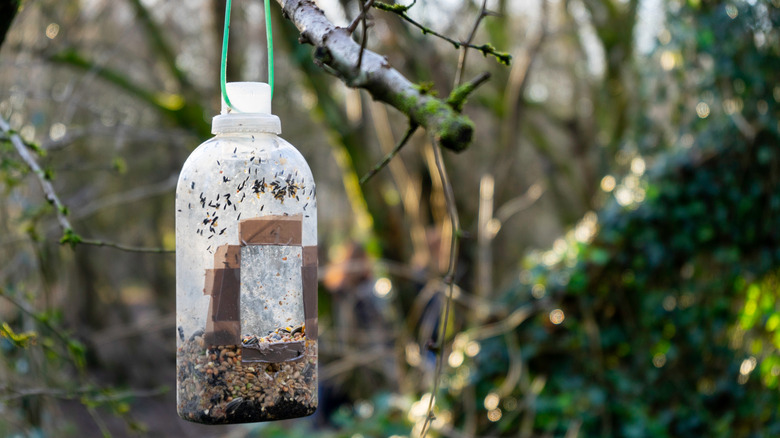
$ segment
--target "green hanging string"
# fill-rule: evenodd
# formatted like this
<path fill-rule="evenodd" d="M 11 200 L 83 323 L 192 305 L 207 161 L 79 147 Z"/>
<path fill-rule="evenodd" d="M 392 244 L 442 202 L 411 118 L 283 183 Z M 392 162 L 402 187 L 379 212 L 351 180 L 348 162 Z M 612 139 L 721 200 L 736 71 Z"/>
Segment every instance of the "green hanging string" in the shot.
<path fill-rule="evenodd" d="M 271 0 L 264 0 L 265 6 L 266 31 L 267 43 L 268 74 L 268 81 L 271 91 L 271 98 L 273 98 L 274 90 L 274 84 L 273 41 L 272 36 L 271 13 L 270 6 Z"/>
<path fill-rule="evenodd" d="M 227 0 L 226 5 L 225 22 L 224 26 L 220 78 L 221 91 L 223 100 L 232 111 L 241 112 L 233 106 L 228 96 L 226 86 L 226 72 L 228 48 L 231 7 L 232 0 Z M 274 84 L 273 46 L 272 36 L 270 4 L 271 0 L 264 0 L 265 8 L 266 30 L 267 41 L 268 73 L 268 81 L 271 91 L 271 98 L 273 98 Z"/>

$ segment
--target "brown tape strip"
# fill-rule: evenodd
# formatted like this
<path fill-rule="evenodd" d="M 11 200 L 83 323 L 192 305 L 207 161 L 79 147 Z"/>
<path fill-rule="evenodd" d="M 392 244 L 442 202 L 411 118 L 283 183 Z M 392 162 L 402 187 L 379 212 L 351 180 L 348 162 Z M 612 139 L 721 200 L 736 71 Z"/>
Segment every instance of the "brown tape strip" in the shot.
<path fill-rule="evenodd" d="M 236 345 L 240 343 L 240 321 L 208 321 L 206 327 L 206 331 L 204 335 L 204 340 L 209 346 L 214 345 Z"/>
<path fill-rule="evenodd" d="M 305 334 L 308 339 L 316 340 L 318 336 L 318 301 L 317 264 L 308 266 L 302 266 L 302 275 L 305 325 L 306 323 Z"/>
<path fill-rule="evenodd" d="M 215 274 L 214 291 L 218 291 L 218 294 L 212 294 L 212 300 L 216 300 L 213 317 L 215 321 L 239 321 L 239 306 L 240 280 L 239 269 L 214 269 Z"/>
<path fill-rule="evenodd" d="M 215 269 L 206 269 L 205 274 L 204 286 L 203 293 L 205 295 L 212 295 L 213 293 L 214 278 L 215 272 L 214 274 Z"/>
<path fill-rule="evenodd" d="M 240 268 L 240 245 L 233 245 L 225 244 L 217 247 L 214 258 L 214 268 Z"/>
<path fill-rule="evenodd" d="M 303 358 L 304 350 L 304 345 L 302 341 L 292 341 L 290 342 L 264 343 L 248 346 L 242 346 L 242 363 L 262 362 L 271 363 L 290 361 Z"/>
<path fill-rule="evenodd" d="M 315 245 L 316 246 L 304 246 L 302 250 L 303 254 L 303 260 L 302 262 L 303 266 L 316 266 L 318 263 L 318 254 L 317 249 L 319 248 Z"/>
<path fill-rule="evenodd" d="M 302 214 L 290 216 L 267 216 L 240 221 L 239 226 L 239 239 L 242 245 L 259 245 L 263 244 L 270 245 L 301 245 L 302 235 Z"/>
<path fill-rule="evenodd" d="M 206 270 L 206 282 L 204 290 L 204 294 L 212 296 L 207 317 L 206 331 L 204 335 L 205 341 L 210 345 L 235 345 L 240 342 L 239 300 L 240 286 L 239 269 L 231 269 L 222 268 Z"/>

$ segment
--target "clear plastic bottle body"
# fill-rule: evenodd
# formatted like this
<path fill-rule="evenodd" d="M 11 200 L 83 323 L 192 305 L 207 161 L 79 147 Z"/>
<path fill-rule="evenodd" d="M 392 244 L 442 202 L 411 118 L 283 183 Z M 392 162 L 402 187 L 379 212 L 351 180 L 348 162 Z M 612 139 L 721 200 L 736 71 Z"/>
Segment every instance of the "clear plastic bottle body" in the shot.
<path fill-rule="evenodd" d="M 316 277 L 317 262 L 316 191 L 311 172 L 301 153 L 274 133 L 248 132 L 220 134 L 199 146 L 186 161 L 180 175 L 176 196 L 177 342 L 177 402 L 179 415 L 187 420 L 210 424 L 223 424 L 275 420 L 311 415 L 317 406 Z"/>

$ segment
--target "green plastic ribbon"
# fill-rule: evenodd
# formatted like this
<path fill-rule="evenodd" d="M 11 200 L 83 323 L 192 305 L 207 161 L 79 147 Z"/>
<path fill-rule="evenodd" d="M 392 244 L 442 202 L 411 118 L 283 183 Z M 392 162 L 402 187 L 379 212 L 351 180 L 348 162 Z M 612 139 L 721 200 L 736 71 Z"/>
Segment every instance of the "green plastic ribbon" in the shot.
<path fill-rule="evenodd" d="M 234 111 L 241 112 L 232 105 L 227 93 L 226 84 L 226 72 L 228 51 L 230 20 L 231 8 L 232 0 L 227 0 L 226 4 L 225 21 L 223 35 L 223 42 L 221 62 L 220 81 L 222 97 L 229 108 Z M 265 11 L 266 27 L 267 47 L 268 69 L 268 82 L 271 89 L 271 98 L 273 98 L 274 86 L 273 42 L 272 36 L 270 0 L 265 0 Z"/>

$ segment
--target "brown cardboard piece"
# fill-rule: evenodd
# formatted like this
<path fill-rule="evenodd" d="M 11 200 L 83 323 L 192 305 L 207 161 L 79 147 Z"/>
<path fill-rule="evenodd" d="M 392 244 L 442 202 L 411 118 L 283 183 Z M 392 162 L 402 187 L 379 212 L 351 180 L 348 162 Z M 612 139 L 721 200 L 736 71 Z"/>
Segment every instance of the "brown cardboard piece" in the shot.
<path fill-rule="evenodd" d="M 222 245 L 217 247 L 214 258 L 214 269 L 206 269 L 204 294 L 211 296 L 206 326 L 205 340 L 210 345 L 240 345 L 240 278 L 241 246 L 246 245 L 283 245 L 300 246 L 302 242 L 302 214 L 290 216 L 268 216 L 244 220 L 239 223 L 239 239 L 241 245 Z M 306 326 L 305 334 L 308 339 L 316 340 L 318 335 L 317 318 L 318 283 L 317 278 L 317 245 L 302 247 L 302 288 L 304 304 L 304 315 Z M 243 346 L 242 362 L 279 362 L 299 359 L 303 354 L 304 346 L 302 341 L 296 341 L 253 346 Z"/>
<path fill-rule="evenodd" d="M 304 314 L 306 327 L 305 334 L 308 339 L 316 340 L 318 336 L 318 289 L 317 266 L 318 261 L 317 256 L 317 246 L 303 246 L 302 275 L 302 288 L 304 304 Z"/>
<path fill-rule="evenodd" d="M 204 294 L 211 296 L 204 338 L 208 345 L 235 345 L 240 342 L 239 298 L 240 284 L 239 269 L 220 268 L 207 270 Z"/>
<path fill-rule="evenodd" d="M 239 240 L 242 245 L 292 245 L 297 246 L 301 245 L 302 235 L 302 214 L 288 216 L 267 216 L 240 221 L 239 228 Z"/>

